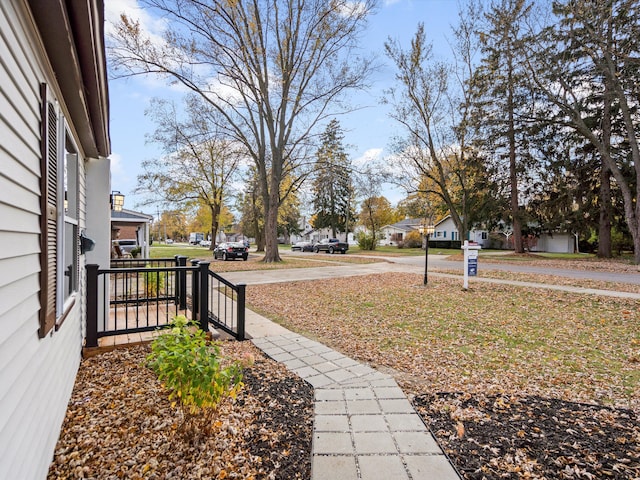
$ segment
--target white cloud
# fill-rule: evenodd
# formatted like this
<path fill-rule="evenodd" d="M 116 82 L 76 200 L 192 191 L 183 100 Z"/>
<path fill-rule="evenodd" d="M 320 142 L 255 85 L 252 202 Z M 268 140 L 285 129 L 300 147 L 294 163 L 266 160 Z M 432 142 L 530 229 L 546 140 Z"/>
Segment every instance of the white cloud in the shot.
<path fill-rule="evenodd" d="M 346 1 L 344 4 L 340 5 L 339 10 L 340 14 L 346 17 L 354 15 L 361 15 L 366 12 L 366 6 L 365 2 L 359 1 Z"/>
<path fill-rule="evenodd" d="M 376 162 L 381 159 L 382 154 L 383 150 L 382 148 L 371 148 L 366 150 L 363 155 L 353 160 L 353 164 L 356 168 L 365 167 L 370 164 Z"/>
<path fill-rule="evenodd" d="M 118 190 L 124 193 L 129 189 L 133 189 L 134 185 L 133 184 L 132 177 L 129 173 L 129 170 L 125 164 L 121 155 L 117 153 L 111 153 L 110 158 L 111 189 Z"/>
<path fill-rule="evenodd" d="M 114 25 L 118 23 L 122 14 L 126 14 L 131 19 L 139 22 L 143 31 L 150 36 L 152 40 L 162 42 L 162 34 L 166 28 L 166 20 L 152 16 L 149 11 L 143 8 L 139 5 L 137 0 L 110 0 L 105 3 L 105 29 L 107 34 L 112 34 L 115 30 Z"/>

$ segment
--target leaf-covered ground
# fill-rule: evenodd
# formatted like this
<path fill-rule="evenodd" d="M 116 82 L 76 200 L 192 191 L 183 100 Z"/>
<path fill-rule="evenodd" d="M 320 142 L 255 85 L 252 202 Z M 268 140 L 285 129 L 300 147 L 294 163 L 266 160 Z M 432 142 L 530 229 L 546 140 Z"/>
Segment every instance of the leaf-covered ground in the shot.
<path fill-rule="evenodd" d="M 76 381 L 48 477 L 52 479 L 189 479 L 310 479 L 313 411 L 313 392 L 311 387 L 280 364 L 264 357 L 262 353 L 249 342 L 223 342 L 223 355 L 237 360 L 250 355 L 256 359 L 254 364 L 244 370 L 244 385 L 235 400 L 224 401 L 216 411 L 210 434 L 195 438 L 184 433 L 180 411 L 168 401 L 168 395 L 152 371 L 144 365 L 145 357 L 150 351 L 148 346 L 124 348 L 83 360 Z"/>
<path fill-rule="evenodd" d="M 498 270 L 493 270 L 489 267 L 484 267 L 478 272 L 478 276 L 482 278 L 487 278 L 525 282 L 559 285 L 584 288 L 636 293 L 640 293 L 640 285 L 592 280 L 588 279 L 580 279 L 550 275 L 526 273 L 510 272 Z M 433 269 L 434 272 L 463 275 L 462 267 L 458 269 Z"/>
<path fill-rule="evenodd" d="M 639 456 L 640 432 L 638 417 L 640 410 L 640 314 L 637 301 L 494 284 L 478 284 L 465 293 L 458 279 L 433 278 L 425 289 L 420 274 L 386 274 L 323 281 L 253 286 L 247 291 L 250 306 L 295 331 L 314 338 L 357 359 L 394 374 L 427 419 L 447 450 L 461 453 L 454 459 L 462 471 L 471 472 L 467 478 L 609 478 L 634 479 L 640 476 Z M 478 418 L 453 429 L 431 416 L 433 409 L 449 414 L 457 409 L 461 397 L 482 406 L 494 398 L 520 399 L 509 415 L 528 419 L 532 432 L 509 425 L 504 419 L 475 407 Z M 546 415 L 563 404 L 566 418 L 565 435 L 541 435 L 532 428 L 546 429 L 546 417 L 532 406 L 536 403 L 551 402 Z M 581 403 L 615 408 L 596 409 L 602 425 L 578 429 L 581 418 L 592 416 L 594 407 L 585 406 L 574 414 L 572 405 Z M 502 450 L 504 441 L 517 446 L 521 429 L 533 446 L 531 452 L 516 446 L 509 451 Z M 468 450 L 448 441 L 462 429 L 466 432 L 461 436 Z M 620 440 L 606 445 L 598 440 L 599 430 Z M 580 455 L 563 450 L 562 442 L 579 445 Z M 480 425 L 487 429 L 482 435 L 469 433 Z M 438 392 L 449 392 L 448 396 L 437 396 Z M 624 426 L 619 419 L 629 417 Z M 478 465 L 487 467 L 478 473 Z"/>
<path fill-rule="evenodd" d="M 440 393 L 418 395 L 414 400 L 414 404 L 465 478 L 472 479 L 508 478 L 571 479 L 636 479 L 640 474 L 637 417 L 632 411 L 534 396 Z"/>

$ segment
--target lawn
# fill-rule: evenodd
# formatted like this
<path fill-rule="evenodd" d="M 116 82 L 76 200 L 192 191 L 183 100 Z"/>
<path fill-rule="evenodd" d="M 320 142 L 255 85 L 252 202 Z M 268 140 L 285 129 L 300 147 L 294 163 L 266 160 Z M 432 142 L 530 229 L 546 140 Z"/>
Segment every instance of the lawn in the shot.
<path fill-rule="evenodd" d="M 467 292 L 461 290 L 460 280 L 433 276 L 425 289 L 420 275 L 395 273 L 314 282 L 312 290 L 308 282 L 251 286 L 246 293 L 251 308 L 294 330 L 394 376 L 441 445 L 465 479 L 604 479 L 640 479 L 640 341 L 638 301 L 495 284 L 474 284 Z"/>
<path fill-rule="evenodd" d="M 360 360 L 398 371 L 405 380 L 432 391 L 467 391 L 508 390 L 525 394 L 538 394 L 568 400 L 612 404 L 640 409 L 640 332 L 637 328 L 640 318 L 637 301 L 494 284 L 476 284 L 467 292 L 462 292 L 459 280 L 434 277 L 426 289 L 421 284 L 422 276 L 409 274 L 388 274 L 314 282 L 312 296 L 307 282 L 253 286 L 248 289 L 247 296 L 250 307 L 281 323 L 289 329 L 314 338 Z"/>

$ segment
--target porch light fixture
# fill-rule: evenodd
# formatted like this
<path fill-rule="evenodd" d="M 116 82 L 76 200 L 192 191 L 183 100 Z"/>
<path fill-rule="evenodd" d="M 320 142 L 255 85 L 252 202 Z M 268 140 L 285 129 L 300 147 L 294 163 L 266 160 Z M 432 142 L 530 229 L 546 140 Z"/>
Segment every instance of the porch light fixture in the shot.
<path fill-rule="evenodd" d="M 419 228 L 419 232 L 426 237 L 425 248 L 425 267 L 423 283 L 426 286 L 428 282 L 428 257 L 429 241 L 429 237 L 433 234 L 435 229 L 433 225 L 421 225 Z"/>
<path fill-rule="evenodd" d="M 111 204 L 111 209 L 115 211 L 122 211 L 124 203 L 124 198 L 125 196 L 118 191 L 112 191 L 110 200 Z"/>

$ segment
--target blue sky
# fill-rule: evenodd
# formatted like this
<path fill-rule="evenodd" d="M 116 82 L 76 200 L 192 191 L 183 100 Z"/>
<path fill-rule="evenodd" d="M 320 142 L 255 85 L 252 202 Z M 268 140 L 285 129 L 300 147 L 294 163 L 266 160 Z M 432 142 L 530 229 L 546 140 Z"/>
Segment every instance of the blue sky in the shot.
<path fill-rule="evenodd" d="M 369 158 L 383 159 L 389 153 L 388 148 L 392 137 L 400 132 L 396 123 L 387 117 L 387 108 L 380 104 L 384 89 L 392 85 L 394 72 L 389 60 L 384 56 L 384 42 L 390 37 L 400 41 L 403 48 L 407 48 L 419 22 L 424 22 L 428 40 L 433 43 L 436 56 L 446 60 L 450 55 L 450 49 L 447 39 L 452 37 L 451 26 L 457 23 L 458 1 L 452 0 L 381 0 L 379 9 L 370 19 L 368 29 L 363 40 L 363 47 L 375 53 L 383 66 L 371 80 L 372 89 L 357 95 L 352 101 L 364 108 L 338 118 L 345 132 L 345 144 L 352 146 L 349 151 L 352 161 L 361 164 Z M 141 199 L 133 194 L 142 161 L 161 154 L 156 146 L 145 142 L 145 135 L 154 131 L 154 124 L 144 114 L 152 97 L 174 98 L 179 99 L 183 92 L 156 78 L 135 77 L 126 79 L 112 79 L 109 84 L 110 98 L 112 161 L 111 179 L 112 189 L 125 193 L 125 208 L 138 210 L 154 215 L 156 208 L 137 206 Z M 142 24 L 152 29 L 161 25 L 161 21 L 138 8 L 135 0 L 110 0 L 105 3 L 107 23 L 117 18 L 120 12 L 125 11 L 132 16 L 140 18 Z M 393 204 L 405 197 L 405 193 L 392 186 L 387 186 L 383 193 Z"/>

